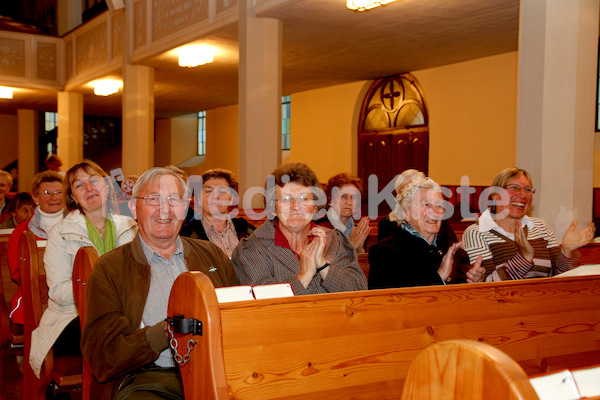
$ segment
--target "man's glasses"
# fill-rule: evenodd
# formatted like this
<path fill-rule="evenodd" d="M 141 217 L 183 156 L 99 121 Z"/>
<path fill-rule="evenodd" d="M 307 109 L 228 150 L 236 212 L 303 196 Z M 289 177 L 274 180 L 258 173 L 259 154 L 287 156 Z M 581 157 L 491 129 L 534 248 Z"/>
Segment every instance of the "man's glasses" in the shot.
<path fill-rule="evenodd" d="M 148 195 L 144 197 L 136 197 L 136 199 L 144 199 L 146 204 L 152 206 L 158 206 L 162 204 L 165 199 L 169 205 L 176 207 L 185 204 L 185 200 L 181 198 L 176 196 L 162 197 L 158 195 Z"/>
<path fill-rule="evenodd" d="M 521 191 L 521 189 L 525 191 L 526 194 L 534 194 L 535 192 L 535 188 L 529 187 L 531 186 L 522 187 L 518 185 L 508 185 L 504 187 L 504 188 L 510 192 L 517 193 Z"/>
<path fill-rule="evenodd" d="M 51 197 L 54 195 L 58 196 L 62 196 L 63 193 L 62 190 L 58 190 L 54 191 L 45 190 L 39 194 L 46 197 Z"/>

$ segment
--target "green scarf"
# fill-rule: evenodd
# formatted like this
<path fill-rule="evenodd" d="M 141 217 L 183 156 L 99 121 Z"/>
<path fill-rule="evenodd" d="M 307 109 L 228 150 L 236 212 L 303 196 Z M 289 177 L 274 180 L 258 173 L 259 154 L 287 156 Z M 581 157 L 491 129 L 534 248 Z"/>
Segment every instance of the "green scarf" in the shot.
<path fill-rule="evenodd" d="M 97 250 L 100 256 L 116 248 L 116 232 L 113 221 L 109 218 L 105 218 L 105 234 L 103 239 L 101 235 L 94 225 L 90 222 L 86 215 L 84 216 L 89 237 L 92 243 Z"/>

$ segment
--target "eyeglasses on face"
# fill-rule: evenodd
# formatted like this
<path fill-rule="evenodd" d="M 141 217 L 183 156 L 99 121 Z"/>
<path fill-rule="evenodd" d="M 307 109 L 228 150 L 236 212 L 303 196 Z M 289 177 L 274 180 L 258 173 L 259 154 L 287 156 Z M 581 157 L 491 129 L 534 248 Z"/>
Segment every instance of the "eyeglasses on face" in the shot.
<path fill-rule="evenodd" d="M 159 195 L 155 195 L 151 194 L 144 197 L 134 197 L 137 199 L 144 199 L 146 204 L 152 206 L 158 206 L 162 204 L 165 199 L 168 204 L 175 207 L 182 206 L 185 202 L 185 200 L 177 196 L 162 197 Z"/>
<path fill-rule="evenodd" d="M 73 182 L 73 186 L 75 190 L 81 190 L 85 188 L 85 181 L 87 181 L 94 186 L 97 187 L 103 183 L 103 178 L 99 176 L 91 176 L 83 179 L 79 179 Z"/>
<path fill-rule="evenodd" d="M 534 194 L 536 190 L 530 186 L 522 187 L 518 185 L 508 185 L 504 187 L 504 188 L 510 192 L 517 193 L 521 191 L 522 190 L 524 190 L 526 194 Z"/>
<path fill-rule="evenodd" d="M 63 193 L 62 190 L 58 190 L 54 191 L 45 190 L 39 194 L 43 195 L 41 196 L 47 197 L 51 197 L 54 195 L 58 196 L 62 196 Z"/>
<path fill-rule="evenodd" d="M 313 203 L 314 199 L 312 193 L 302 193 L 295 197 L 288 194 L 282 195 L 279 199 L 275 199 L 282 205 L 287 206 L 291 206 L 294 200 L 299 204 L 304 206 L 305 205 L 309 205 Z"/>

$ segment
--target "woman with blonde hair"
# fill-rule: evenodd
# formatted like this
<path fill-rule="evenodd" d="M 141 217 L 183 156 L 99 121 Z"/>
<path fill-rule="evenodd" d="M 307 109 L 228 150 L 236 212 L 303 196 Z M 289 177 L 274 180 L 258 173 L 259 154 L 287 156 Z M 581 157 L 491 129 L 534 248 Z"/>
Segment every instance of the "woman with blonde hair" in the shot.
<path fill-rule="evenodd" d="M 137 232 L 137 224 L 132 218 L 113 214 L 115 194 L 110 178 L 102 168 L 92 161 L 85 160 L 70 168 L 65 175 L 63 190 L 66 208 L 69 212 L 62 221 L 56 224 L 50 232 L 44 254 L 44 264 L 48 286 L 48 308 L 44 311 L 39 325 L 32 333 L 30 363 L 35 374 L 39 376 L 41 366 L 48 351 L 53 348 L 56 355 L 80 355 L 80 325 L 73 295 L 72 278 L 74 260 L 77 252 L 82 246 L 93 246 L 102 255 L 119 246 L 132 240 Z"/>
<path fill-rule="evenodd" d="M 492 202 L 488 210 L 482 213 L 477 222 L 466 229 L 462 237 L 465 244 L 465 249 L 471 258 L 482 257 L 485 269 L 486 281 L 508 280 L 552 276 L 573 268 L 577 264 L 578 254 L 574 251 L 594 238 L 595 226 L 591 221 L 581 231 L 575 231 L 578 222 L 573 222 L 566 232 L 560 244 L 549 226 L 541 219 L 528 216 L 535 191 L 530 175 L 523 169 L 512 167 L 501 171 L 493 180 L 492 187 L 496 192 L 491 195 Z"/>

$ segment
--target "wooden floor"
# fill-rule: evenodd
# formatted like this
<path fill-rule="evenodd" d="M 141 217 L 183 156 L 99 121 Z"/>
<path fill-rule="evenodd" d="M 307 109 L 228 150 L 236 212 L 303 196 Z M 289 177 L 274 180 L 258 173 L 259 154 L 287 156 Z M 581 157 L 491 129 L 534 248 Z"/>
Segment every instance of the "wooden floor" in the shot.
<path fill-rule="evenodd" d="M 23 379 L 22 375 L 18 369 L 16 361 L 16 353 L 12 351 L 6 355 L 4 362 L 4 367 L 5 375 L 3 379 L 3 384 L 5 385 L 7 393 L 7 400 L 23 400 Z M 61 400 L 66 399 L 77 400 L 81 400 L 81 392 L 73 392 L 75 393 L 68 394 L 64 393 L 53 396 L 51 400 Z"/>
<path fill-rule="evenodd" d="M 16 358 L 16 353 L 12 351 L 6 354 L 4 362 L 4 367 L 5 375 L 3 378 L 4 382 L 2 383 L 5 385 L 7 392 L 8 400 L 21 400 L 23 396 L 22 377 L 20 372 L 17 367 Z"/>

